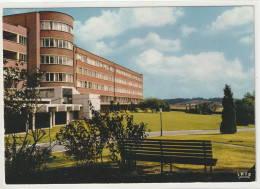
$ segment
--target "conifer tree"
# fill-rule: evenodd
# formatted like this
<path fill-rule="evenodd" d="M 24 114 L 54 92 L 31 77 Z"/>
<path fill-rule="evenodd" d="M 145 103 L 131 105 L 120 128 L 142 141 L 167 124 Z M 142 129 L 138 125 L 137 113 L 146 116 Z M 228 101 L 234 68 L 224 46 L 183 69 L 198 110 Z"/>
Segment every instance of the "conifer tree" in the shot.
<path fill-rule="evenodd" d="M 237 132 L 236 123 L 236 115 L 235 108 L 233 100 L 233 94 L 229 85 L 225 85 L 224 92 L 224 96 L 222 102 L 223 109 L 222 114 L 222 121 L 220 126 L 220 130 L 221 134 L 233 134 Z"/>

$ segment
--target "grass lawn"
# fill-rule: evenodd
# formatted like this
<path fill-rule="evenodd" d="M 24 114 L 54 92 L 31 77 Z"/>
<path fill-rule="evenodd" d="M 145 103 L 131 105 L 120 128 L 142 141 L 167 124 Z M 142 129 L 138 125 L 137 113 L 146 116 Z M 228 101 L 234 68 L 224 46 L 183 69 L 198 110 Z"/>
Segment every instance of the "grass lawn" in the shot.
<path fill-rule="evenodd" d="M 243 132 L 239 132 L 235 134 L 209 134 L 187 135 L 170 136 L 156 137 L 152 137 L 150 138 L 165 139 L 188 140 L 210 140 L 214 142 L 219 142 L 229 144 L 235 144 L 242 145 L 250 147 L 244 147 L 224 145 L 225 144 L 212 143 L 213 155 L 214 158 L 218 159 L 217 165 L 213 167 L 213 172 L 229 172 L 236 173 L 240 171 L 247 171 L 252 168 L 256 161 L 255 158 L 255 148 L 251 148 L 255 146 L 255 131 L 245 131 Z M 177 167 L 185 170 L 186 169 L 193 171 L 203 172 L 203 166 L 189 165 L 176 165 Z"/>
<path fill-rule="evenodd" d="M 219 114 L 205 115 L 193 114 L 189 114 L 184 112 L 180 112 L 173 111 L 169 112 L 163 112 L 162 114 L 162 118 L 163 130 L 166 131 L 188 130 L 198 130 L 219 129 L 220 127 L 221 119 L 221 115 Z M 138 123 L 141 122 L 148 123 L 148 128 L 146 129 L 153 131 L 160 131 L 160 113 L 131 113 L 134 117 L 134 121 Z M 244 126 L 238 126 L 238 128 L 243 128 L 254 127 L 254 125 L 250 125 L 246 127 Z"/>
<path fill-rule="evenodd" d="M 156 137 L 150 137 L 148 138 L 165 139 L 188 140 L 210 140 L 214 142 L 219 142 L 229 144 L 237 144 L 239 145 L 250 146 L 248 147 L 230 146 L 216 143 L 212 143 L 213 153 L 213 157 L 218 159 L 217 164 L 213 169 L 213 172 L 230 172 L 235 173 L 241 171 L 246 171 L 250 169 L 255 163 L 255 148 L 251 148 L 255 146 L 255 131 L 246 131 L 240 132 L 232 135 L 224 134 L 225 135 L 217 134 L 209 134 L 187 135 L 170 136 Z M 47 166 L 51 169 L 66 167 L 74 167 L 76 164 L 63 156 L 63 152 L 57 152 L 52 154 L 57 157 Z M 203 166 L 189 165 L 176 165 L 174 166 L 179 167 L 174 170 L 183 171 L 189 170 L 193 172 L 203 172 Z M 153 166 L 153 168 L 158 174 L 160 171 L 160 167 L 159 163 L 145 162 L 138 162 L 139 165 L 149 166 Z M 104 161 L 107 161 L 106 157 L 108 154 L 108 150 L 105 148 L 103 156 Z M 169 171 L 169 166 L 165 166 L 165 171 Z"/>
<path fill-rule="evenodd" d="M 52 141 L 56 140 L 56 133 L 59 132 L 59 131 L 62 126 L 55 126 L 49 130 L 47 127 L 47 129 L 43 129 L 46 133 L 44 137 L 41 139 L 39 143 L 43 143 L 50 142 L 50 137 Z M 31 144 L 33 141 L 33 137 L 31 135 L 31 131 L 30 131 L 27 137 L 27 138 L 30 142 Z M 21 137 L 22 140 L 25 136 L 25 134 L 23 133 L 21 134 L 17 134 L 15 135 Z M 19 143 L 21 142 L 18 138 L 17 142 Z M 5 138 L 7 137 L 6 135 Z"/>
<path fill-rule="evenodd" d="M 163 131 L 167 131 L 190 130 L 200 130 L 215 129 L 219 129 L 221 121 L 221 115 L 218 114 L 208 115 L 189 114 L 182 112 L 171 111 L 171 112 L 162 112 Z M 138 123 L 143 122 L 148 124 L 147 130 L 154 131 L 160 131 L 160 114 L 158 113 L 132 113 L 130 114 L 134 116 L 134 122 Z M 61 126 L 54 126 L 50 131 L 50 136 L 52 141 L 57 139 L 55 137 L 57 132 L 60 130 Z M 49 136 L 49 129 L 45 129 L 46 133 L 46 134 L 40 142 L 41 143 L 48 142 L 50 141 Z M 239 126 L 236 128 L 246 128 L 255 127 L 255 125 L 251 125 L 247 126 Z M 31 136 L 28 136 L 28 138 L 31 142 L 33 140 Z M 22 137 L 25 135 L 23 134 L 17 134 Z"/>

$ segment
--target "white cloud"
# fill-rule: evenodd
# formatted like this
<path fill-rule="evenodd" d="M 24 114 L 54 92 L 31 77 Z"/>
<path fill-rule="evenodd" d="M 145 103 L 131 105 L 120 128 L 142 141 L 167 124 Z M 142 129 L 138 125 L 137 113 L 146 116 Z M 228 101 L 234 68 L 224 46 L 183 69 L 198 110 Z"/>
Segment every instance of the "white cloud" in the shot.
<path fill-rule="evenodd" d="M 193 27 L 189 27 L 185 25 L 181 27 L 182 34 L 184 37 L 188 37 L 191 33 L 196 32 L 197 32 L 197 29 Z"/>
<path fill-rule="evenodd" d="M 84 47 L 85 44 L 91 47 L 96 53 L 100 52 L 101 53 L 108 52 L 101 49 L 109 49 L 112 47 L 103 41 L 112 37 L 115 37 L 130 29 L 142 27 L 158 27 L 163 26 L 169 24 L 175 24 L 178 18 L 184 15 L 183 9 L 179 8 L 168 7 L 166 8 L 121 8 L 115 11 L 109 10 L 103 10 L 100 16 L 96 17 L 92 17 L 84 22 L 76 21 L 74 23 L 74 33 L 78 33 L 75 37 L 77 42 Z"/>
<path fill-rule="evenodd" d="M 143 39 L 139 38 L 134 38 L 130 40 L 126 46 L 129 47 L 136 47 L 136 46 L 142 49 L 151 48 L 164 52 L 175 52 L 180 50 L 181 48 L 180 40 L 178 39 L 175 40 L 165 39 L 160 38 L 160 37 L 157 33 L 151 32 Z"/>
<path fill-rule="evenodd" d="M 223 53 L 219 52 L 205 52 L 195 55 L 188 54 L 183 56 L 164 56 L 164 54 L 154 49 L 151 49 L 144 52 L 137 57 L 136 62 L 140 69 L 147 75 L 155 75 L 152 77 L 161 78 L 166 78 L 165 81 L 161 80 L 162 83 L 169 83 L 169 80 L 174 81 L 174 83 L 190 87 L 190 90 L 202 90 L 206 92 L 206 90 L 214 91 L 216 87 L 220 89 L 227 83 L 237 90 L 239 89 L 244 90 L 243 87 L 248 86 L 249 80 L 253 79 L 254 72 L 253 68 L 244 72 L 239 59 L 230 60 L 232 61 L 226 59 Z"/>
<path fill-rule="evenodd" d="M 252 43 L 254 39 L 253 40 L 253 35 L 249 36 L 246 36 L 242 37 L 239 39 L 239 43 L 246 44 L 251 44 Z"/>
<path fill-rule="evenodd" d="M 226 30 L 231 28 L 232 27 L 239 26 L 251 23 L 253 20 L 253 7 L 247 6 L 243 6 L 245 7 L 236 7 L 230 10 L 228 10 L 224 12 L 219 16 L 218 16 L 216 20 L 208 26 L 208 31 L 215 32 Z"/>

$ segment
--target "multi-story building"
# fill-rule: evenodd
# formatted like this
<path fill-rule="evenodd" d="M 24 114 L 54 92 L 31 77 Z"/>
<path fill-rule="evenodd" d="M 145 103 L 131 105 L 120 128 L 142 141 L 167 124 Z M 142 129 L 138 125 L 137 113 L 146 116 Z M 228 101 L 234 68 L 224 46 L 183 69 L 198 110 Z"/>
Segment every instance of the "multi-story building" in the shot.
<path fill-rule="evenodd" d="M 34 12 L 4 16 L 3 19 L 3 56 L 8 62 L 7 66 L 11 66 L 16 62 L 23 62 L 21 67 L 27 69 L 30 74 L 40 71 L 45 72 L 45 78 L 40 84 L 38 88 L 41 101 L 33 118 L 33 125 L 40 127 L 51 127 L 54 125 L 66 124 L 71 120 L 85 117 L 90 118 L 89 102 L 90 100 L 96 110 L 107 110 L 111 101 L 118 103 L 125 109 L 131 103 L 137 103 L 143 99 L 143 77 L 142 75 L 78 47 L 74 44 L 73 25 L 73 18 L 69 15 L 60 12 L 44 11 Z"/>

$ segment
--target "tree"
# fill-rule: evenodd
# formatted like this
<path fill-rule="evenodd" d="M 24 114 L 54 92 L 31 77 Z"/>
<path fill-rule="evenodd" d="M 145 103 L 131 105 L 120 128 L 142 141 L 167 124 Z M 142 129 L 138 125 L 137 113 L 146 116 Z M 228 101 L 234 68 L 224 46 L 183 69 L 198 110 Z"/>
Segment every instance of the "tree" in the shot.
<path fill-rule="evenodd" d="M 12 66 L 7 66 L 7 61 L 4 61 L 4 121 L 5 133 L 9 133 L 9 135 L 5 137 L 5 163 L 6 183 L 20 183 L 25 177 L 29 177 L 44 168 L 48 162 L 52 160 L 51 153 L 51 146 L 45 146 L 41 147 L 36 144 L 45 136 L 46 132 L 43 130 L 33 130 L 29 133 L 28 131 L 32 113 L 35 112 L 39 98 L 38 93 L 35 87 L 38 86 L 43 74 L 41 73 L 37 73 L 29 75 L 26 69 L 21 69 L 22 64 L 17 63 Z M 27 131 L 24 137 L 17 136 L 14 132 Z M 29 134 L 33 139 L 32 141 L 28 140 Z"/>
<path fill-rule="evenodd" d="M 255 122 L 255 95 L 253 95 L 249 93 L 247 93 L 244 97 L 244 98 L 235 102 L 236 108 L 236 117 L 237 125 L 241 125 L 246 126 L 249 124 L 254 124 Z"/>
<path fill-rule="evenodd" d="M 28 131 L 30 122 L 29 123 L 31 114 L 35 109 L 36 105 L 40 98 L 37 91 L 34 87 L 38 86 L 43 77 L 43 73 L 41 72 L 36 73 L 29 75 L 26 69 L 21 69 L 22 63 L 17 63 L 13 66 L 7 66 L 8 61 L 4 61 L 4 66 L 5 64 L 4 71 L 4 121 L 5 133 L 10 133 L 17 132 Z"/>
<path fill-rule="evenodd" d="M 236 115 L 235 108 L 233 100 L 233 93 L 231 92 L 231 88 L 229 85 L 225 85 L 224 92 L 224 96 L 222 102 L 223 109 L 222 114 L 222 121 L 220 126 L 220 130 L 221 134 L 233 134 L 237 132 L 236 123 Z"/>
<path fill-rule="evenodd" d="M 139 103 L 138 106 L 143 110 L 145 110 L 146 108 L 153 109 L 157 109 L 155 110 L 159 111 L 159 108 L 163 108 L 163 111 L 170 111 L 170 105 L 162 100 L 157 98 L 148 98 L 144 100 Z"/>

